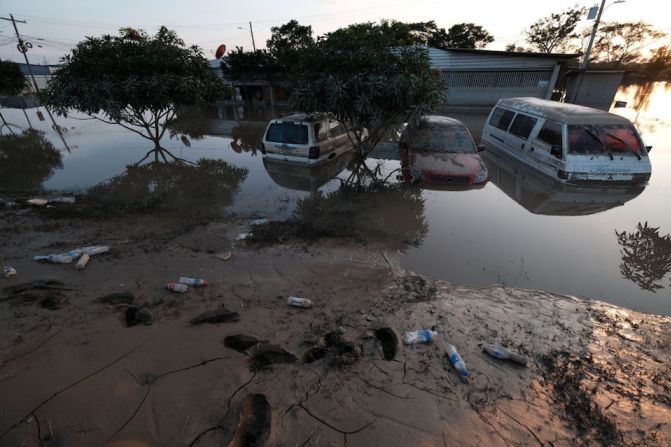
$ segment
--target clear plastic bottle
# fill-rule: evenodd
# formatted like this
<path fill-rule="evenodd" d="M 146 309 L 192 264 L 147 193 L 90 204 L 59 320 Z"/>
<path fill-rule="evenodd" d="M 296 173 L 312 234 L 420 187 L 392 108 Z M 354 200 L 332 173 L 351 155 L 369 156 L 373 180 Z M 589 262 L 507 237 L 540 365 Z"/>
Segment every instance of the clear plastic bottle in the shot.
<path fill-rule="evenodd" d="M 178 283 L 188 285 L 196 287 L 205 287 L 209 284 L 207 280 L 205 279 L 196 278 L 184 277 L 180 277 Z"/>
<path fill-rule="evenodd" d="M 295 307 L 308 308 L 312 306 L 312 301 L 306 298 L 302 298 L 293 296 L 289 296 L 287 300 L 287 305 Z"/>
<path fill-rule="evenodd" d="M 526 366 L 528 361 L 527 358 L 519 354 L 509 350 L 497 344 L 491 343 L 487 344 L 483 344 L 482 348 L 484 352 L 495 358 L 503 360 L 510 360 L 519 364 Z"/>
<path fill-rule="evenodd" d="M 434 338 L 439 334 L 435 331 L 426 329 L 421 329 L 421 330 L 406 332 L 403 335 L 403 342 L 408 345 L 415 344 L 429 343 Z"/>
<path fill-rule="evenodd" d="M 43 256 L 35 256 L 33 260 L 39 261 L 43 261 L 53 263 L 71 263 L 79 254 L 74 254 L 70 252 L 66 253 Z"/>
<path fill-rule="evenodd" d="M 109 246 L 88 246 L 90 247 L 85 247 L 79 250 L 82 253 L 87 254 L 91 256 L 104 253 L 109 252 L 110 248 Z"/>
<path fill-rule="evenodd" d="M 460 375 L 460 376 L 464 378 L 468 377 L 469 373 L 463 360 L 456 349 L 456 347 L 450 344 L 448 344 L 446 349 L 449 359 L 451 363 L 455 369 Z"/>
<path fill-rule="evenodd" d="M 180 293 L 185 293 L 189 290 L 188 289 L 187 285 L 176 283 L 168 283 L 166 286 L 167 289 L 173 292 Z"/>

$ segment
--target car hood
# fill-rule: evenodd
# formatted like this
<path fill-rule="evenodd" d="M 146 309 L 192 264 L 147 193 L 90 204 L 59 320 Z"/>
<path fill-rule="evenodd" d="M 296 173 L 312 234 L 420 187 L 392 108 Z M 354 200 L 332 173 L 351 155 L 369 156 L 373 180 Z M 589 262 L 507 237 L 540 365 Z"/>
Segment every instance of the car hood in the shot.
<path fill-rule="evenodd" d="M 486 170 L 486 166 L 477 153 L 458 153 L 436 152 L 410 151 L 409 164 L 413 168 L 423 172 L 428 172 L 437 175 L 463 175 L 463 176 L 475 174 L 483 170 Z"/>

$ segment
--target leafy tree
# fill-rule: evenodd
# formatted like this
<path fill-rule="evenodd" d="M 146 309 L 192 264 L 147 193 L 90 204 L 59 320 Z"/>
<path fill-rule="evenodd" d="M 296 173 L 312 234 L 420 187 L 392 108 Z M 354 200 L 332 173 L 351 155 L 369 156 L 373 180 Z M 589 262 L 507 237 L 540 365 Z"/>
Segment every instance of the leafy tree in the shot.
<path fill-rule="evenodd" d="M 144 31 L 127 28 L 120 30 L 119 36 L 90 37 L 79 43 L 72 52 L 63 58 L 63 64 L 43 95 L 44 103 L 51 109 L 64 116 L 72 109 L 86 113 L 102 121 L 117 124 L 154 142 L 154 146 L 141 161 L 153 153 L 156 161 L 161 157 L 167 161 L 166 155 L 178 159 L 159 144 L 167 128 L 167 124 L 176 116 L 176 110 L 178 106 L 209 103 L 223 96 L 227 91 L 226 85 L 215 74 L 197 46 L 186 47 L 174 32 L 162 26 L 155 36 L 149 36 Z"/>
<path fill-rule="evenodd" d="M 575 30 L 578 23 L 582 18 L 585 12 L 585 8 L 576 6 L 559 13 L 554 13 L 537 21 L 526 32 L 526 40 L 533 50 L 545 53 L 550 53 L 557 49 L 565 51 L 571 47 L 571 40 L 579 37 Z"/>
<path fill-rule="evenodd" d="M 517 43 L 513 43 L 506 45 L 505 50 L 505 51 L 510 52 L 523 52 L 528 51 L 528 50 L 521 46 L 518 46 Z"/>
<path fill-rule="evenodd" d="M 314 40 L 312 36 L 312 27 L 308 25 L 307 26 L 301 25 L 295 20 L 292 20 L 281 26 L 271 28 L 271 38 L 267 41 L 266 45 L 270 54 L 279 55 L 288 51 L 307 47 L 313 44 Z"/>
<path fill-rule="evenodd" d="M 600 28 L 593 46 L 591 57 L 597 61 L 621 66 L 638 61 L 642 58 L 641 50 L 652 41 L 666 36 L 666 33 L 654 29 L 650 24 L 643 22 L 607 22 L 602 24 Z"/>
<path fill-rule="evenodd" d="M 35 190 L 40 189 L 42 183 L 53 175 L 54 169 L 63 167 L 60 153 L 49 140 L 45 138 L 44 134 L 31 128 L 18 135 L 0 135 L 0 188 L 12 190 Z"/>
<path fill-rule="evenodd" d="M 294 74 L 295 84 L 290 100 L 290 108 L 305 112 L 329 112 L 349 130 L 348 134 L 353 145 L 361 157 L 365 157 L 391 128 L 437 109 L 444 103 L 444 85 L 441 79 L 432 72 L 427 50 L 414 46 L 398 46 L 397 41 L 383 31 L 379 25 L 367 23 L 354 25 L 329 33 L 314 46 L 302 50 Z M 364 128 L 369 132 L 369 138 L 365 138 Z"/>
<path fill-rule="evenodd" d="M 482 48 L 494 41 L 493 36 L 482 27 L 473 23 L 458 23 L 449 28 L 442 41 L 437 41 L 438 48 L 465 48 L 469 49 Z M 437 38 L 443 36 L 435 36 L 433 39 Z"/>
<path fill-rule="evenodd" d="M 257 80 L 268 80 L 286 74 L 286 69 L 280 65 L 276 57 L 268 51 L 260 49 L 250 52 L 245 52 L 242 47 L 238 47 L 233 51 L 228 53 L 222 60 L 221 67 L 224 75 L 227 79 L 244 81 Z"/>
<path fill-rule="evenodd" d="M 21 94 L 29 85 L 27 79 L 23 74 L 20 68 L 19 64 L 9 61 L 0 61 L 0 95 L 12 96 Z"/>
<path fill-rule="evenodd" d="M 671 80 L 671 46 L 668 45 L 657 48 L 645 65 L 643 69 L 649 80 Z"/>

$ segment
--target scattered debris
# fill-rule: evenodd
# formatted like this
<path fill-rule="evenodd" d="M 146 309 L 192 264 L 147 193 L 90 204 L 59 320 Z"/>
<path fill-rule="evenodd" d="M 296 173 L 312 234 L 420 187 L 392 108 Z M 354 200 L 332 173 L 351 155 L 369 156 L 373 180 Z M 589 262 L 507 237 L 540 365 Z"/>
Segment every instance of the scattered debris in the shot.
<path fill-rule="evenodd" d="M 239 314 L 224 307 L 222 307 L 217 309 L 204 312 L 200 314 L 193 318 L 190 322 L 193 325 L 197 325 L 205 323 L 214 324 L 224 322 L 231 322 L 238 321 L 239 317 Z"/>
<path fill-rule="evenodd" d="M 239 352 L 245 352 L 246 350 L 259 343 L 258 339 L 254 337 L 246 335 L 241 334 L 238 334 L 225 337 L 223 341 L 224 346 Z"/>
<path fill-rule="evenodd" d="M 50 204 L 54 203 L 59 204 L 74 204 L 76 200 L 75 197 L 67 196 L 60 196 L 62 197 L 58 197 L 51 199 L 49 199 L 48 202 Z"/>
<path fill-rule="evenodd" d="M 193 286 L 194 287 L 207 287 L 209 283 L 206 279 L 193 278 L 187 277 L 180 277 L 178 281 L 180 284 Z"/>
<path fill-rule="evenodd" d="M 251 226 L 262 225 L 269 223 L 271 221 L 267 218 L 258 218 L 260 219 L 255 219 L 250 221 L 249 223 Z"/>
<path fill-rule="evenodd" d="M 231 259 L 232 255 L 232 251 L 228 251 L 221 253 L 214 256 L 222 260 L 227 261 Z"/>
<path fill-rule="evenodd" d="M 468 378 L 469 373 L 463 360 L 456 349 L 456 347 L 448 343 L 446 350 L 448 356 L 450 361 L 454 368 L 459 374 L 463 378 Z"/>
<path fill-rule="evenodd" d="M 430 343 L 438 334 L 437 332 L 432 330 L 426 329 L 419 330 L 406 332 L 403 335 L 403 343 L 408 345 L 417 344 L 423 344 Z"/>
<path fill-rule="evenodd" d="M 91 256 L 108 252 L 111 248 L 108 246 L 87 246 L 89 247 L 78 248 L 64 253 L 38 256 L 34 256 L 34 261 L 39 261 L 53 263 L 71 263 L 73 260 L 85 255 Z"/>
<path fill-rule="evenodd" d="M 272 418 L 272 410 L 265 396 L 261 394 L 251 394 L 246 396 L 241 405 L 239 413 L 239 422 L 232 440 L 229 445 L 231 447 L 260 447 L 265 445 L 270 435 Z"/>
<path fill-rule="evenodd" d="M 166 289 L 176 293 L 185 293 L 189 290 L 187 286 L 183 284 L 175 283 L 171 282 L 171 283 L 166 284 Z"/>
<path fill-rule="evenodd" d="M 4 266 L 3 269 L 3 277 L 8 279 L 12 277 L 17 275 L 17 272 L 13 267 L 9 266 Z"/>
<path fill-rule="evenodd" d="M 148 309 L 144 307 L 134 306 L 129 306 L 124 313 L 126 325 L 130 327 L 140 324 L 151 325 L 153 321 L 153 317 L 151 313 Z"/>
<path fill-rule="evenodd" d="M 390 361 L 394 359 L 400 348 L 400 340 L 396 331 L 388 327 L 384 327 L 375 330 L 374 333 L 375 338 L 381 347 L 383 359 Z"/>
<path fill-rule="evenodd" d="M 519 354 L 509 350 L 497 344 L 489 343 L 491 344 L 483 344 L 482 348 L 484 352 L 493 357 L 502 360 L 510 360 L 521 365 L 526 366 L 528 361 L 527 358 Z"/>
<path fill-rule="evenodd" d="M 236 236 L 235 240 L 238 241 L 246 240 L 247 238 L 251 236 L 251 233 L 241 233 Z"/>
<path fill-rule="evenodd" d="M 111 305 L 128 304 L 132 304 L 135 298 L 134 293 L 129 291 L 122 292 L 118 292 L 106 295 L 98 298 L 97 301 L 101 303 Z"/>
<path fill-rule="evenodd" d="M 297 359 L 295 355 L 287 351 L 283 348 L 281 346 L 268 343 L 258 343 L 248 349 L 250 357 L 247 361 L 247 365 L 251 371 L 255 371 L 267 368 L 274 364 L 286 364 L 295 363 Z"/>
<path fill-rule="evenodd" d="M 32 199 L 30 199 L 26 201 L 27 204 L 37 206 L 44 206 L 48 204 L 50 202 L 46 199 L 36 198 Z"/>
<path fill-rule="evenodd" d="M 80 256 L 80 257 L 76 264 L 75 263 L 75 268 L 79 270 L 83 270 L 86 266 L 90 259 L 90 255 L 89 255 L 85 253 Z"/>
<path fill-rule="evenodd" d="M 345 339 L 342 330 L 336 330 L 327 333 L 321 337 L 316 346 L 307 351 L 301 359 L 302 363 L 312 363 L 323 358 L 327 365 L 333 367 L 347 366 L 355 363 L 361 356 L 361 349 L 352 342 Z"/>
<path fill-rule="evenodd" d="M 294 307 L 306 308 L 310 308 L 312 305 L 312 301 L 306 298 L 302 298 L 293 296 L 289 296 L 287 300 L 287 305 Z"/>
<path fill-rule="evenodd" d="M 41 299 L 38 303 L 40 307 L 51 310 L 57 310 L 62 308 L 65 303 L 65 298 L 59 293 L 51 293 Z"/>

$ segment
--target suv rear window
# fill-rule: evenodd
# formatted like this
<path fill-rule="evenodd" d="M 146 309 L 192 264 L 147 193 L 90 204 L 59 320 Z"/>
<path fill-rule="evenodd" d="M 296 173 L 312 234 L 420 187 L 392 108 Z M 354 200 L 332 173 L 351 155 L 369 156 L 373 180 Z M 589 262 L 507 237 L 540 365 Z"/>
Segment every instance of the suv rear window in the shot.
<path fill-rule="evenodd" d="M 497 107 L 494 111 L 490 120 L 489 124 L 502 130 L 507 131 L 510 124 L 515 114 L 513 111 L 507 110 Z"/>
<path fill-rule="evenodd" d="M 293 144 L 308 144 L 308 127 L 305 125 L 287 122 L 282 123 L 275 123 L 271 124 L 267 131 L 266 138 L 267 141 L 276 143 Z"/>
<path fill-rule="evenodd" d="M 518 113 L 513 122 L 510 128 L 509 133 L 513 135 L 526 140 L 529 136 L 531 132 L 537 121 L 537 119 L 520 113 Z"/>

